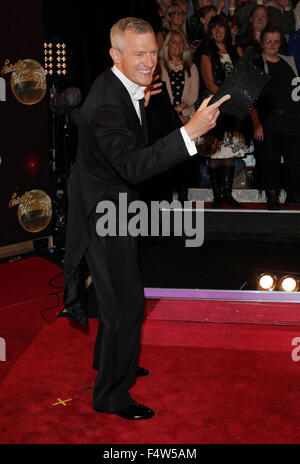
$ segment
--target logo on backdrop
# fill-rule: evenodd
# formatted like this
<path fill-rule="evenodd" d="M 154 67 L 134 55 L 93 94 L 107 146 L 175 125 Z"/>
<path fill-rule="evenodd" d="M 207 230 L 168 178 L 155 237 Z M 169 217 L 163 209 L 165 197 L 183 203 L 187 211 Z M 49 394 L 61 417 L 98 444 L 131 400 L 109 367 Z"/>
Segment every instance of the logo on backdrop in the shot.
<path fill-rule="evenodd" d="M 1 70 L 1 75 L 3 76 L 11 73 L 10 84 L 11 89 L 14 96 L 19 102 L 25 105 L 33 105 L 39 103 L 44 97 L 46 93 L 46 75 L 43 67 L 37 61 L 30 59 L 20 60 L 14 64 L 11 64 L 7 58 Z M 6 83 L 3 77 L 0 80 L 0 101 L 6 101 Z"/>
<path fill-rule="evenodd" d="M 14 192 L 8 206 L 10 209 L 17 205 L 18 205 L 17 216 L 20 224 L 27 232 L 37 233 L 45 229 L 50 223 L 52 216 L 52 206 L 51 199 L 43 190 L 31 190 L 33 191 L 26 192 L 20 197 Z"/>

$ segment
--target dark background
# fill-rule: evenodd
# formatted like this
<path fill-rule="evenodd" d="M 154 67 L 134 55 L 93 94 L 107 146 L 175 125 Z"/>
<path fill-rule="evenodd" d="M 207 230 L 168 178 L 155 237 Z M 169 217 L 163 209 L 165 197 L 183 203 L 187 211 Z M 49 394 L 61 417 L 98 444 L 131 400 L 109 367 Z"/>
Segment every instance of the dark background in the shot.
<path fill-rule="evenodd" d="M 14 191 L 19 197 L 29 190 L 38 189 L 43 190 L 50 196 L 50 183 L 48 165 L 49 154 L 48 131 L 49 127 L 48 120 L 47 98 L 34 105 L 25 105 L 16 100 L 10 88 L 10 73 L 3 76 L 6 83 L 6 101 L 0 103 L 0 122 L 1 126 L 0 153 L 2 160 L 0 167 L 0 246 L 32 240 L 51 235 L 51 226 L 38 233 L 31 233 L 26 231 L 21 227 L 17 218 L 18 205 L 9 210 L 8 205 Z M 10 2 L 1 2 L 0 9 L 1 24 L 0 31 L 0 70 L 7 58 L 13 64 L 22 59 L 33 59 L 43 65 L 43 50 L 44 32 L 42 18 L 42 6 L 40 0 L 32 0 L 28 3 L 24 2 L 13 7 Z"/>
<path fill-rule="evenodd" d="M 110 29 L 116 21 L 123 17 L 130 16 L 136 16 L 146 18 L 156 9 L 156 4 L 155 0 L 124 0 L 97 1 L 86 0 L 82 2 L 50 0 L 46 0 L 42 2 L 43 6 L 43 18 L 46 41 L 54 37 L 58 37 L 67 43 L 70 55 L 71 65 L 70 77 L 64 84 L 73 85 L 79 87 L 84 98 L 87 94 L 93 81 L 104 70 L 112 64 L 108 51 L 110 46 L 109 35 Z"/>
<path fill-rule="evenodd" d="M 133 16 L 148 18 L 156 7 L 156 0 L 131 0 L 104 2 L 85 1 L 81 3 L 68 1 L 48 1 L 32 0 L 15 9 L 4 4 L 0 8 L 2 22 L 0 33 L 2 47 L 0 55 L 1 65 L 7 57 L 12 62 L 30 57 L 43 63 L 43 43 L 56 38 L 67 43 L 68 57 L 68 77 L 56 83 L 59 91 L 71 86 L 79 87 L 84 100 L 96 77 L 112 64 L 108 51 L 110 46 L 109 33 L 111 27 L 120 17 Z M 254 233 L 247 233 L 235 229 L 233 224 L 232 230 L 221 236 L 217 226 L 215 230 L 206 232 L 204 245 L 198 249 L 185 249 L 182 240 L 165 238 L 157 241 L 146 239 L 141 240 L 141 262 L 145 286 L 150 287 L 199 288 L 219 288 L 238 289 L 246 280 L 250 281 L 256 269 L 274 269 L 298 272 L 299 268 L 300 250 L 295 234 L 298 230 L 291 230 L 292 234 L 284 233 L 275 236 L 271 227 L 264 230 L 265 234 L 256 237 Z M 0 200 L 1 218 L 1 235 L 10 243 L 32 239 L 32 235 L 21 230 L 14 214 L 13 224 L 2 214 L 10 195 L 21 183 L 20 192 L 28 190 L 33 186 L 47 191 L 50 179 L 48 162 L 50 157 L 51 139 L 51 120 L 53 116 L 48 107 L 49 95 L 41 103 L 30 108 L 30 118 L 27 107 L 16 102 L 8 88 L 7 97 L 11 109 L 7 112 L 8 105 L 0 103 L 2 132 L 1 155 L 9 149 L 12 154 L 10 159 L 6 158 L 0 172 L 1 194 Z M 65 135 L 59 130 L 58 145 L 58 156 L 59 174 L 66 172 L 65 159 Z M 77 136 L 77 127 L 71 123 L 68 135 L 68 147 L 71 151 L 71 158 L 76 156 Z M 28 163 L 33 153 L 42 153 L 42 158 L 38 164 L 38 169 L 32 171 L 28 170 Z M 57 125 L 60 130 L 65 121 L 65 115 L 57 115 Z M 16 233 L 18 228 L 17 240 L 12 241 L 11 232 Z"/>
<path fill-rule="evenodd" d="M 232 223 L 232 229 L 221 237 L 217 227 L 215 231 L 206 231 L 204 246 L 196 249 L 188 249 L 184 247 L 183 240 L 168 238 L 153 240 L 145 238 L 140 241 L 141 249 L 141 263 L 145 287 L 198 288 L 206 288 L 239 289 L 247 280 L 250 284 L 257 269 L 299 271 L 300 248 L 295 240 L 295 230 L 292 236 L 285 232 L 275 235 L 272 227 L 264 229 L 264 233 L 257 236 L 252 232 L 239 231 Z M 55 1 L 43 1 L 43 17 L 46 40 L 51 39 L 56 36 L 65 41 L 68 45 L 70 69 L 69 78 L 61 83 L 62 87 L 74 85 L 80 89 L 84 99 L 96 77 L 112 64 L 108 51 L 110 46 L 109 37 L 110 28 L 119 19 L 126 16 L 136 16 L 148 19 L 157 7 L 156 0 L 130 0 L 103 2 L 86 1 L 81 3 L 67 1 L 61 2 Z"/>

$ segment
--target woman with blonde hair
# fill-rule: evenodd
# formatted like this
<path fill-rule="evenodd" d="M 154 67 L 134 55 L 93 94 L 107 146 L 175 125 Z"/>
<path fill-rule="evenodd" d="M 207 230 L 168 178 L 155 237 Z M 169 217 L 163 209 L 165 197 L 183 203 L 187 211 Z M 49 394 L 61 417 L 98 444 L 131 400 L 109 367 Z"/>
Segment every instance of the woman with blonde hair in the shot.
<path fill-rule="evenodd" d="M 199 74 L 196 65 L 192 63 L 188 46 L 184 33 L 180 31 L 170 31 L 167 35 L 160 53 L 161 80 L 165 82 L 170 101 L 175 111 L 174 115 L 175 123 L 179 128 L 187 122 L 195 112 L 195 103 L 198 99 L 199 87 Z M 178 200 L 182 202 L 187 200 L 188 186 L 190 174 L 189 173 L 192 169 L 192 163 L 189 161 L 180 166 L 180 169 L 176 168 L 173 171 L 174 186 L 178 193 Z"/>
<path fill-rule="evenodd" d="M 160 50 L 169 31 L 173 30 L 182 32 L 187 40 L 186 21 L 186 12 L 182 5 L 182 4 L 176 2 L 171 5 L 167 10 L 162 26 L 161 30 L 157 33 L 156 38 L 158 47 Z"/>
<path fill-rule="evenodd" d="M 197 101 L 199 90 L 199 74 L 196 66 L 191 60 L 190 54 L 185 36 L 181 31 L 170 31 L 167 35 L 160 53 L 161 79 L 166 82 L 166 86 L 168 91 L 171 102 L 181 121 L 184 123 L 195 113 L 195 102 Z"/>

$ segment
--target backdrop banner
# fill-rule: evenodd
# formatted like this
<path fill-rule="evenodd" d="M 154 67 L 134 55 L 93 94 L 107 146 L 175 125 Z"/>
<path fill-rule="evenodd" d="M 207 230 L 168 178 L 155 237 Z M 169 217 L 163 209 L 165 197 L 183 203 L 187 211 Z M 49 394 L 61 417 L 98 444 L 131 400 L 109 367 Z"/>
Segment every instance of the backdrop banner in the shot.
<path fill-rule="evenodd" d="M 1 187 L 0 204 L 0 246 L 8 245 L 37 239 L 50 236 L 52 227 L 52 207 L 50 186 L 48 129 L 48 95 L 45 72 L 43 67 L 44 59 L 44 38 L 42 18 L 42 6 L 40 0 L 31 0 L 29 9 L 28 3 L 21 3 L 16 7 L 11 6 L 8 2 L 3 2 L 0 8 L 1 18 L 0 39 L 1 43 L 0 58 L 0 119 L 1 127 L 0 150 L 0 183 Z"/>

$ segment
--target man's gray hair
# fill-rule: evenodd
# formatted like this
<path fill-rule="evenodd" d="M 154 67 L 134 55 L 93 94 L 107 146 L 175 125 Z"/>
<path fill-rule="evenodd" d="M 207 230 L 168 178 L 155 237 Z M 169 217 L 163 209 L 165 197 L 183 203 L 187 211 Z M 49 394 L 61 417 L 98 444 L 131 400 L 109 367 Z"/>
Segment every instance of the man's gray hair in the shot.
<path fill-rule="evenodd" d="M 110 36 L 111 46 L 119 50 L 119 51 L 123 51 L 124 45 L 124 35 L 126 30 L 131 30 L 137 34 L 142 34 L 150 32 L 154 34 L 152 26 L 146 21 L 142 19 L 133 17 L 129 17 L 125 18 L 121 18 L 118 22 L 114 24 L 110 31 Z"/>

